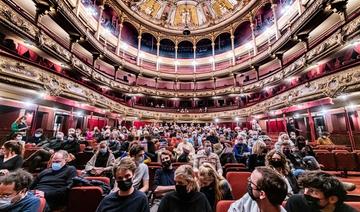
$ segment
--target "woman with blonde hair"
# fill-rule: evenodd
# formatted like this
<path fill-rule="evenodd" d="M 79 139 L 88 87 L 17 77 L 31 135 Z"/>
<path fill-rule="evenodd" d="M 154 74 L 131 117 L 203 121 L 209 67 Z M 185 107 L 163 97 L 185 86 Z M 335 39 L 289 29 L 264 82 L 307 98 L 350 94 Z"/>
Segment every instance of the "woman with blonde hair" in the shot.
<path fill-rule="evenodd" d="M 249 171 L 253 171 L 257 166 L 264 166 L 265 164 L 265 156 L 267 152 L 267 148 L 266 144 L 262 141 L 257 141 L 254 145 L 252 149 L 252 153 L 249 157 L 247 163 Z"/>
<path fill-rule="evenodd" d="M 265 164 L 266 166 L 271 168 L 278 172 L 284 179 L 288 186 L 288 194 L 290 195 L 295 194 L 299 192 L 299 189 L 297 181 L 295 177 L 292 173 L 289 164 L 288 160 L 287 160 L 285 155 L 281 152 L 274 149 L 273 148 L 266 156 Z"/>
<path fill-rule="evenodd" d="M 192 166 L 188 165 L 182 165 L 176 169 L 175 174 L 175 186 L 176 190 L 165 195 L 161 201 L 158 210 L 158 212 L 193 212 L 212 212 L 211 206 L 203 193 L 199 192 L 199 187 L 197 182 L 195 176 Z"/>
<path fill-rule="evenodd" d="M 214 211 L 215 211 L 216 205 L 218 201 L 223 200 L 232 200 L 233 196 L 231 192 L 231 188 L 228 182 L 221 175 L 217 173 L 214 167 L 209 163 L 203 163 L 199 168 L 199 177 L 200 191 L 205 194 L 206 197 Z"/>

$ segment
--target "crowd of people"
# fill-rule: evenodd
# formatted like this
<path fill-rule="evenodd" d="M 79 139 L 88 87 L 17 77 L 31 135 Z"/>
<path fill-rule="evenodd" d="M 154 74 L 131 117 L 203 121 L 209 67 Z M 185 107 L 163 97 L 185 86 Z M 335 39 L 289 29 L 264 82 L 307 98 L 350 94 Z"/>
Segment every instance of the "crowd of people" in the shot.
<path fill-rule="evenodd" d="M 215 211 L 217 203 L 222 200 L 233 200 L 232 187 L 224 176 L 224 166 L 228 163 L 241 163 L 252 173 L 248 181 L 247 193 L 231 205 L 228 212 L 243 211 L 319 211 L 356 211 L 344 203 L 346 192 L 349 186 L 341 182 L 337 178 L 322 171 L 311 147 L 303 136 L 298 136 L 296 131 L 279 133 L 278 139 L 274 141 L 262 131 L 258 123 L 254 122 L 251 129 L 236 127 L 232 129 L 211 124 L 200 125 L 190 124 L 155 124 L 137 128 L 114 127 L 106 126 L 101 129 L 85 130 L 71 128 L 65 133 L 57 132 L 54 138 L 47 138 L 42 129 L 37 129 L 31 137 L 17 137 L 18 132 L 13 133 L 14 137 L 2 145 L 0 163 L 0 211 L 35 211 L 39 207 L 41 197 L 46 200 L 45 210 L 62 210 L 66 205 L 68 192 L 75 176 L 101 176 L 110 178 L 111 192 L 105 196 L 96 211 L 156 211 L 163 212 L 172 211 L 176 212 L 191 211 Z M 81 143 L 87 147 L 83 151 L 93 155 L 80 174 L 72 164 L 80 150 Z M 37 146 L 38 150 L 23 160 L 25 143 Z M 150 177 L 148 164 L 155 161 L 162 166 L 156 170 L 153 178 Z M 27 172 L 35 174 L 35 178 Z M 286 205 L 282 207 L 284 200 Z"/>

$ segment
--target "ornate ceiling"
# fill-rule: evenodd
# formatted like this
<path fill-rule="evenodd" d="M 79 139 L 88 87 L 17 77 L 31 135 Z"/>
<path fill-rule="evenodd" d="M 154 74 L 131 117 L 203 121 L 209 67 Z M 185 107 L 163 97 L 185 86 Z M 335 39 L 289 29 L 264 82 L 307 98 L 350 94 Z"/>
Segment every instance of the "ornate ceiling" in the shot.
<path fill-rule="evenodd" d="M 168 1 L 160 0 L 138 0 L 136 1 L 122 0 L 129 8 L 140 16 L 156 25 L 169 29 L 179 30 L 183 28 L 187 25 L 190 29 L 201 29 L 215 25 L 227 19 L 241 9 L 244 5 L 243 0 L 172 0 Z"/>

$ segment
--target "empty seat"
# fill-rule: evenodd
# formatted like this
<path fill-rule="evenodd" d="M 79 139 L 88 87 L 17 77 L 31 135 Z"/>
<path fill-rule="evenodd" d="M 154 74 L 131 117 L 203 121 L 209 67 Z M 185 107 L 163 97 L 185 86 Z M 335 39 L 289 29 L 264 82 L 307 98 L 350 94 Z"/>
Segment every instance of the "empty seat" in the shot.
<path fill-rule="evenodd" d="M 227 212 L 230 206 L 234 201 L 235 200 L 222 200 L 218 202 L 216 206 L 216 212 Z"/>
<path fill-rule="evenodd" d="M 251 173 L 249 172 L 228 172 L 226 175 L 226 179 L 227 179 L 232 188 L 232 192 L 235 199 L 238 199 L 242 197 L 247 191 L 248 178 L 250 177 Z"/>
<path fill-rule="evenodd" d="M 330 152 L 317 152 L 316 154 L 316 158 L 318 162 L 324 166 L 324 168 L 322 169 L 327 170 L 336 171 L 337 167 L 336 166 L 336 162 L 335 158 L 334 153 Z"/>
<path fill-rule="evenodd" d="M 333 154 L 335 154 L 335 158 L 337 165 L 337 170 L 340 171 L 354 171 L 358 169 L 358 166 L 356 156 L 354 153 L 348 152 L 346 151 L 348 150 L 342 150 L 346 152 L 337 151 Z"/>
<path fill-rule="evenodd" d="M 224 166 L 224 174 L 226 174 L 228 172 L 245 171 L 249 171 L 248 170 L 245 165 L 246 164 L 238 163 L 226 163 Z"/>

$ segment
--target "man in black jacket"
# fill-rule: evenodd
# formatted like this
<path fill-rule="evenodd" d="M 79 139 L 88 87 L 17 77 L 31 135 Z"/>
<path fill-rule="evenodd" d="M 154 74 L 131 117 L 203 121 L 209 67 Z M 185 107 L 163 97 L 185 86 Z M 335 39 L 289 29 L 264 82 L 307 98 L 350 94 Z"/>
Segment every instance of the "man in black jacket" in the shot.
<path fill-rule="evenodd" d="M 60 150 L 53 155 L 51 162 L 51 168 L 46 169 L 41 172 L 34 181 L 30 188 L 36 190 L 36 193 L 40 194 L 40 196 L 44 196 L 51 210 L 55 210 L 64 207 L 66 204 L 67 199 L 68 187 L 72 182 L 72 178 L 76 176 L 76 167 L 65 165 L 69 155 L 65 150 Z"/>

